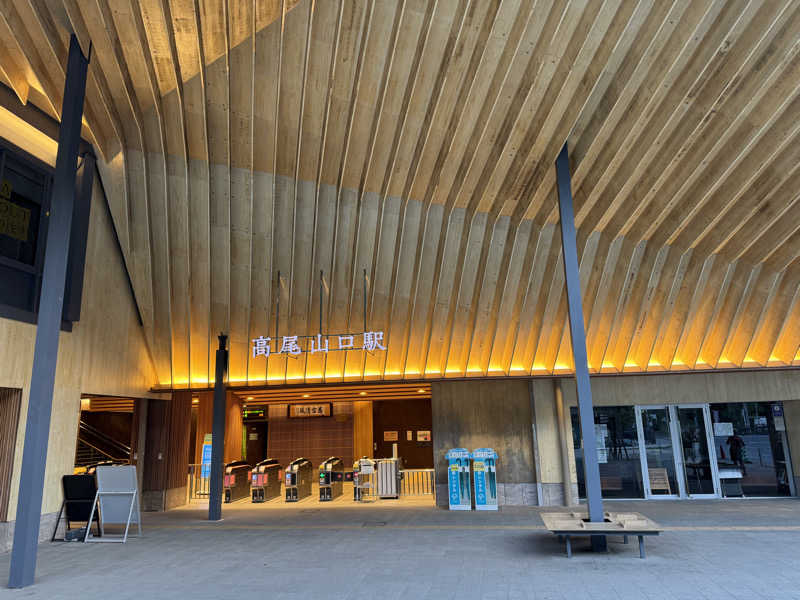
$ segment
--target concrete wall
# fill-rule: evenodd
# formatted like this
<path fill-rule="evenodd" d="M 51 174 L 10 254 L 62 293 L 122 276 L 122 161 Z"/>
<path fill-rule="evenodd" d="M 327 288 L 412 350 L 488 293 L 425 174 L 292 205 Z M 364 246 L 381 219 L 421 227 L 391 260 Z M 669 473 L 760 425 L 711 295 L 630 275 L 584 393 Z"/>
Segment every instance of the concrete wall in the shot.
<path fill-rule="evenodd" d="M 498 501 L 502 504 L 536 504 L 536 493 L 530 389 L 528 380 L 486 380 L 476 381 L 433 382 L 431 387 L 433 427 L 432 432 L 438 503 L 447 504 L 445 454 L 450 448 L 463 447 L 472 450 L 481 447 L 492 447 L 500 454 L 497 467 L 498 487 Z"/>
<path fill-rule="evenodd" d="M 95 181 L 88 238 L 81 317 L 71 332 L 61 332 L 52 414 L 42 512 L 51 515 L 57 511 L 61 502 L 60 477 L 73 469 L 81 393 L 135 397 L 156 396 L 148 393 L 156 378 L 128 286 L 121 257 L 115 245 L 112 227 L 99 184 Z M 15 519 L 29 389 L 33 358 L 36 326 L 0 318 L 0 387 L 21 388 L 23 392 L 19 426 L 17 431 L 8 518 Z M 0 523 L 0 529 L 11 531 L 11 524 Z M 0 532 L 0 543 L 9 536 Z"/>

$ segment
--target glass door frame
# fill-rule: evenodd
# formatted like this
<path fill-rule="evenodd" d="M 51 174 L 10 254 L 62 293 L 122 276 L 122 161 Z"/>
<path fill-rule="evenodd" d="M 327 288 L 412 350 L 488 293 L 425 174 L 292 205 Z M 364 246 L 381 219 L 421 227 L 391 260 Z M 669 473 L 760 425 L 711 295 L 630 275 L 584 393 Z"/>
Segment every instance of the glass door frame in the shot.
<path fill-rule="evenodd" d="M 721 497 L 721 493 L 717 462 L 716 451 L 713 442 L 712 428 L 709 404 L 705 403 L 690 403 L 686 404 L 667 404 L 635 405 L 635 413 L 642 477 L 645 499 L 674 499 L 678 498 L 699 499 L 717 498 Z M 675 476 L 678 486 L 677 493 L 669 494 L 651 494 L 649 471 L 642 415 L 645 410 L 665 410 L 669 424 L 675 470 Z M 686 486 L 686 472 L 678 411 L 682 408 L 698 408 L 702 409 L 707 448 L 710 464 L 714 493 L 708 494 L 688 494 Z"/>
<path fill-rule="evenodd" d="M 679 441 L 676 437 L 676 429 L 673 412 L 667 404 L 654 404 L 652 405 L 635 405 L 635 411 L 642 477 L 645 499 L 676 499 L 685 496 L 683 472 L 677 460 L 676 445 Z M 675 465 L 675 478 L 678 484 L 678 489 L 676 493 L 668 494 L 652 494 L 650 478 L 642 415 L 646 410 L 665 410 L 669 426 L 673 457 L 673 461 Z"/>
<path fill-rule="evenodd" d="M 676 432 L 679 444 L 676 451 L 676 457 L 679 452 L 681 478 L 685 488 L 686 478 L 685 462 L 683 452 L 683 447 L 681 440 L 680 421 L 678 415 L 679 409 L 701 409 L 703 414 L 703 419 L 706 438 L 706 442 L 709 459 L 711 476 L 714 492 L 706 494 L 689 494 L 684 488 L 685 498 L 698 499 L 721 498 L 721 486 L 719 478 L 717 458 L 712 426 L 709 403 L 690 403 L 688 404 L 680 404 L 671 406 L 675 413 L 675 424 Z"/>

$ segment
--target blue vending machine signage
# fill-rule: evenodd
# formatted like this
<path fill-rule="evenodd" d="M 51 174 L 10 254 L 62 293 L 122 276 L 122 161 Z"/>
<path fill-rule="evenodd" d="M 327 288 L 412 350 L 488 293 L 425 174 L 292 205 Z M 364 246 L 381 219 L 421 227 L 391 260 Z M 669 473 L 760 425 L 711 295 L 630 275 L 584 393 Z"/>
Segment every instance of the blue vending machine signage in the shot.
<path fill-rule="evenodd" d="M 209 478 L 210 476 L 211 459 L 212 449 L 212 434 L 205 434 L 202 448 L 201 459 L 201 478 Z"/>
<path fill-rule="evenodd" d="M 446 457 L 448 461 L 448 478 L 449 510 L 471 510 L 472 506 L 471 499 L 470 476 L 470 454 L 468 450 L 463 448 L 455 448 L 447 452 Z"/>
<path fill-rule="evenodd" d="M 496 464 L 498 456 L 496 452 L 490 448 L 481 448 L 475 450 L 472 454 L 473 461 L 472 465 L 475 493 L 475 506 L 476 510 L 498 510 L 497 497 Z"/>

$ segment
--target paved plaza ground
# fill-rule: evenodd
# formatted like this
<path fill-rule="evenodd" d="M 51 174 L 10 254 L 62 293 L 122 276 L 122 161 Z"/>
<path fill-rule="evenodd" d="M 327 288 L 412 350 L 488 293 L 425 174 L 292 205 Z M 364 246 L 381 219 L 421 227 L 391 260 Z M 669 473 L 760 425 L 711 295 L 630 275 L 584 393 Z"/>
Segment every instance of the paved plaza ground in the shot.
<path fill-rule="evenodd" d="M 576 541 L 574 558 L 566 559 L 562 543 L 544 530 L 537 508 L 503 507 L 498 513 L 450 512 L 421 503 L 321 506 L 313 501 L 290 507 L 275 502 L 270 506 L 241 503 L 225 506 L 222 523 L 203 522 L 204 507 L 196 505 L 160 514 L 144 514 L 144 537 L 121 544 L 44 543 L 40 548 L 36 585 L 22 590 L 0 589 L 0 598 L 159 599 L 163 598 L 222 599 L 445 599 L 763 599 L 800 598 L 800 501 L 795 499 L 769 500 L 606 502 L 606 511 L 640 511 L 667 528 L 663 536 L 647 539 L 647 559 L 639 559 L 636 542 L 625 545 L 611 538 L 608 554 L 591 554 L 587 541 Z M 5 584 L 10 555 L 1 554 L 0 571 Z"/>

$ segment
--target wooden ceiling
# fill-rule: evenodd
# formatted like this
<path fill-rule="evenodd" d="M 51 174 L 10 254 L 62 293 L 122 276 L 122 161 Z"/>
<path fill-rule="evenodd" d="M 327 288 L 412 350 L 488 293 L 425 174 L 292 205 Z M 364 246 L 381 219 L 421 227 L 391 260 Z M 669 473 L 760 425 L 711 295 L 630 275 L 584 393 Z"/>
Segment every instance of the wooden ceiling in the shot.
<path fill-rule="evenodd" d="M 161 386 L 207 385 L 218 331 L 231 335 L 231 380 L 242 384 L 563 373 L 572 369 L 552 165 L 565 140 L 570 146 L 590 366 L 595 373 L 800 364 L 800 97 L 800 3 L 792 0 L 572 0 L 49 0 L 0 0 L 0 80 L 53 116 L 61 103 L 68 34 L 74 31 L 84 48 L 93 43 L 84 132 L 101 154 L 101 171 Z M 359 331 L 363 328 L 364 270 L 370 283 L 366 297 L 368 329 L 385 331 L 387 352 L 338 352 L 328 356 L 251 358 L 248 340 L 275 330 L 276 300 L 280 298 L 279 334 L 314 335 L 319 328 L 320 292 L 325 331 Z"/>
<path fill-rule="evenodd" d="M 253 406 L 274 403 L 297 402 L 313 402 L 354 401 L 367 400 L 372 401 L 414 399 L 431 399 L 431 387 L 429 383 L 395 383 L 390 384 L 325 385 L 321 386 L 298 386 L 275 388 L 267 388 L 245 391 L 235 391 L 236 395 L 249 406 Z"/>

